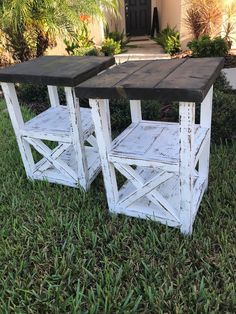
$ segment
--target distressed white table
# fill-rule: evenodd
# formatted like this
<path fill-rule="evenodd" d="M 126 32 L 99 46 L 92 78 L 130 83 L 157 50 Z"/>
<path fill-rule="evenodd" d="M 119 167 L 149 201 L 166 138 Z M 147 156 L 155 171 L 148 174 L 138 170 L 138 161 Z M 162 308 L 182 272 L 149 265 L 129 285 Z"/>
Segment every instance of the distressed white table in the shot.
<path fill-rule="evenodd" d="M 0 80 L 10 116 L 17 140 L 23 163 L 28 177 L 32 179 L 45 180 L 74 187 L 80 186 L 85 190 L 87 190 L 101 168 L 100 160 L 96 140 L 94 136 L 94 126 L 91 115 L 91 109 L 87 108 L 80 108 L 79 101 L 75 96 L 74 87 L 80 83 L 104 70 L 115 63 L 114 58 L 106 57 L 77 57 L 47 56 L 13 66 L 0 70 Z M 24 122 L 22 116 L 14 83 L 19 83 L 40 84 L 47 85 L 50 102 L 50 108 L 29 121 Z M 60 104 L 57 86 L 63 86 L 65 91 L 66 101 L 66 106 Z M 41 157 L 39 160 L 35 160 L 35 156 L 32 152 L 32 148 L 38 152 Z M 53 150 L 45 141 L 55 142 Z"/>
<path fill-rule="evenodd" d="M 213 83 L 219 74 L 224 62 L 222 58 L 207 58 L 203 59 L 193 59 L 128 62 L 105 72 L 98 78 L 93 78 L 79 85 L 75 92 L 84 97 L 90 98 L 90 102 L 101 159 L 104 179 L 109 209 L 112 213 L 119 213 L 137 217 L 153 219 L 169 226 L 179 227 L 184 234 L 191 234 L 193 223 L 203 195 L 208 185 L 212 104 Z M 156 99 L 170 102 L 179 101 L 179 123 L 148 121 L 142 119 L 140 99 Z M 112 142 L 109 107 L 109 99 L 124 97 L 130 100 L 131 117 L 132 123 Z M 195 103 L 201 103 L 201 115 L 199 124 L 195 124 Z M 118 189 L 115 169 L 127 179 L 123 186 Z"/>

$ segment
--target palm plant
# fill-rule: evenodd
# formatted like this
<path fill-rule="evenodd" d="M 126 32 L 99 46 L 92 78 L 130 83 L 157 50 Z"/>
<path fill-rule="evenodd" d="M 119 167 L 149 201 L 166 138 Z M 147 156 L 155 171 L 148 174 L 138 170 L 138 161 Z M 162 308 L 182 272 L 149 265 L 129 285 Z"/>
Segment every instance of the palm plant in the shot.
<path fill-rule="evenodd" d="M 34 0 L 0 0 L 0 9 L 1 15 L 0 28 L 7 38 L 7 48 L 12 54 L 15 60 L 25 61 L 35 56 L 39 56 L 43 55 L 48 47 L 55 45 L 57 36 L 72 37 L 77 33 L 81 23 L 80 16 L 84 14 L 95 16 L 103 17 L 104 8 L 113 12 L 117 11 L 119 0 Z"/>

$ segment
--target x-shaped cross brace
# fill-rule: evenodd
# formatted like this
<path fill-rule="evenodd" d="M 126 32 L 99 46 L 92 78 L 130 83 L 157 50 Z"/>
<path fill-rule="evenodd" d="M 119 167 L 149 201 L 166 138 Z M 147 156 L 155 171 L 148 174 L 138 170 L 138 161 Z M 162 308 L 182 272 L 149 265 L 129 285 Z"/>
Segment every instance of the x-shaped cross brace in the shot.
<path fill-rule="evenodd" d="M 45 157 L 43 160 L 38 163 L 35 171 L 40 171 L 42 172 L 46 170 L 52 165 L 64 175 L 71 178 L 76 181 L 78 180 L 78 176 L 74 170 L 70 167 L 62 160 L 58 159 L 64 151 L 72 144 L 68 143 L 60 143 L 53 151 L 40 140 L 26 137 L 22 138 L 25 140 L 34 147 L 36 151 L 38 151 L 41 155 Z"/>
<path fill-rule="evenodd" d="M 166 211 L 171 214 L 175 220 L 179 221 L 176 211 L 173 207 L 156 189 L 159 185 L 163 183 L 172 177 L 174 173 L 165 172 L 167 171 L 162 171 L 147 181 L 145 182 L 144 180 L 138 172 L 134 170 L 131 166 L 122 164 L 114 163 L 115 168 L 123 175 L 132 182 L 132 183 L 136 188 L 136 190 L 127 195 L 119 201 L 118 206 L 127 208 L 129 206 L 139 199 L 145 196 L 153 203 L 159 207 L 160 204 L 163 208 L 163 212 L 164 216 Z"/>

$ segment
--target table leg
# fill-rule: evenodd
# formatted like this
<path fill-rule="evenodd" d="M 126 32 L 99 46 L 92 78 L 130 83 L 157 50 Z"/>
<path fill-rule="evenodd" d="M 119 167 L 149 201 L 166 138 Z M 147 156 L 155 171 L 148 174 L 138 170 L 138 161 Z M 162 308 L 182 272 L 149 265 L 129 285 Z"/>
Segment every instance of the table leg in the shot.
<path fill-rule="evenodd" d="M 49 99 L 50 101 L 51 107 L 55 107 L 60 106 L 59 96 L 58 93 L 57 86 L 47 86 L 48 90 Z"/>
<path fill-rule="evenodd" d="M 15 85 L 12 83 L 1 83 L 2 88 L 5 98 L 8 110 L 16 137 L 19 149 L 26 173 L 28 178 L 32 178 L 35 165 L 31 150 L 29 143 L 22 138 L 21 134 L 21 130 L 24 126 L 24 122 L 22 116 L 15 88 Z"/>
<path fill-rule="evenodd" d="M 131 115 L 131 119 L 133 123 L 137 123 L 141 121 L 142 119 L 141 102 L 140 100 L 130 100 L 130 107 Z"/>
<path fill-rule="evenodd" d="M 191 103 L 181 102 L 180 105 L 180 163 L 180 212 L 181 232 L 184 234 L 192 234 L 193 212 L 193 201 L 194 175 L 193 177 L 194 169 L 194 144 L 195 122 L 195 103 Z"/>
<path fill-rule="evenodd" d="M 207 141 L 204 148 L 199 160 L 199 175 L 206 178 L 206 184 L 205 189 L 207 189 L 208 185 L 209 169 L 210 151 L 211 131 L 212 110 L 213 89 L 213 87 L 212 87 L 205 98 L 201 105 L 200 123 L 201 127 L 208 128 L 209 130 Z"/>
<path fill-rule="evenodd" d="M 86 192 L 88 189 L 88 184 L 89 180 L 88 173 L 88 168 L 86 156 L 85 151 L 84 140 L 82 126 L 80 111 L 80 108 L 78 100 L 75 95 L 74 90 L 73 88 L 69 87 L 65 87 L 65 90 L 66 100 L 70 113 L 71 125 L 71 132 L 74 149 L 75 149 L 76 159 L 78 167 L 78 179 L 80 184 L 84 189 Z"/>
<path fill-rule="evenodd" d="M 90 99 L 89 102 L 92 109 L 92 115 L 95 127 L 96 135 L 97 140 L 101 159 L 101 163 L 103 172 L 104 182 L 106 190 L 108 204 L 110 212 L 115 212 L 115 207 L 118 201 L 118 190 L 116 178 L 114 165 L 108 161 L 108 154 L 112 143 L 111 132 L 110 118 L 109 101 L 107 100 L 98 100 Z"/>

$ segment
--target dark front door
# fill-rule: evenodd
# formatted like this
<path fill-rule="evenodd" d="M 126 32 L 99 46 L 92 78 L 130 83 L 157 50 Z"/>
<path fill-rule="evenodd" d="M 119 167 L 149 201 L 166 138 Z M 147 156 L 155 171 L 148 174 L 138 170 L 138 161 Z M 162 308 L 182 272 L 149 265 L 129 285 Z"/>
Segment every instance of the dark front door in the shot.
<path fill-rule="evenodd" d="M 151 0 L 125 0 L 126 20 L 126 30 L 127 34 L 135 36 L 148 35 L 150 34 L 151 26 Z"/>

